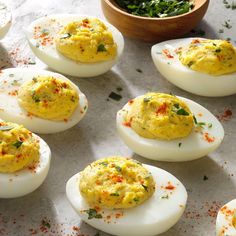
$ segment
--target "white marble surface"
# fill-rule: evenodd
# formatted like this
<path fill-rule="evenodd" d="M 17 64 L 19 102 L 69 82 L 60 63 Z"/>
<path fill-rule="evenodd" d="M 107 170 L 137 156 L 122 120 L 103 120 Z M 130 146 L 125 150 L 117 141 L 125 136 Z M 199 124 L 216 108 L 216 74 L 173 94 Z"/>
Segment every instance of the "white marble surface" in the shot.
<path fill-rule="evenodd" d="M 108 235 L 95 229 L 82 222 L 69 204 L 65 196 L 65 183 L 71 176 L 81 170 L 90 162 L 96 159 L 115 154 L 133 157 L 143 162 L 163 168 L 173 174 L 181 180 L 187 188 L 189 196 L 188 205 L 185 213 L 177 225 L 161 236 L 207 236 L 214 235 L 216 212 L 221 205 L 236 197 L 236 147 L 235 143 L 236 137 L 236 101 L 236 95 L 222 98 L 206 98 L 193 95 L 177 88 L 168 82 L 157 72 L 151 59 L 150 52 L 151 44 L 125 39 L 125 51 L 120 61 L 111 71 L 99 77 L 86 79 L 72 78 L 75 83 L 79 85 L 82 91 L 87 95 L 89 102 L 89 109 L 85 118 L 74 128 L 62 133 L 51 135 L 41 135 L 50 146 L 53 154 L 50 172 L 45 182 L 38 190 L 27 196 L 18 199 L 6 200 L 0 199 L 0 235 L 21 236 L 32 235 L 36 229 L 35 235 L 53 235 L 57 236 L 76 235 L 103 236 Z M 225 140 L 218 150 L 206 157 L 199 160 L 185 163 L 163 163 L 146 160 L 132 153 L 123 143 L 116 134 L 115 121 L 116 112 L 130 99 L 148 91 L 156 91 L 169 92 L 192 99 L 201 104 L 217 115 L 221 114 L 229 107 L 233 112 L 232 118 L 222 122 L 225 130 Z M 4 0 L 11 6 L 13 15 L 13 25 L 7 36 L 0 43 L 0 68 L 13 67 L 25 67 L 25 62 L 36 61 L 35 67 L 46 68 L 44 64 L 34 58 L 27 44 L 24 34 L 24 27 L 38 17 L 53 13 L 79 13 L 91 15 L 103 18 L 99 0 Z M 231 38 L 234 43 L 236 39 L 236 10 L 226 9 L 222 0 L 211 0 L 210 6 L 206 16 L 197 29 L 204 29 L 208 38 Z M 123 98 L 119 101 L 107 100 L 108 96 L 111 91 L 117 92 L 116 87 L 124 88 L 120 93 Z M 40 227 L 43 219 L 50 222 L 51 227 L 44 232 Z M 229 29 L 222 26 L 229 18 L 233 27 Z M 224 29 L 224 33 L 219 33 L 219 29 Z M 203 180 L 205 174 L 209 180 Z M 137 72 L 136 69 L 141 69 L 142 73 Z M 74 226 L 81 228 L 78 232 Z"/>

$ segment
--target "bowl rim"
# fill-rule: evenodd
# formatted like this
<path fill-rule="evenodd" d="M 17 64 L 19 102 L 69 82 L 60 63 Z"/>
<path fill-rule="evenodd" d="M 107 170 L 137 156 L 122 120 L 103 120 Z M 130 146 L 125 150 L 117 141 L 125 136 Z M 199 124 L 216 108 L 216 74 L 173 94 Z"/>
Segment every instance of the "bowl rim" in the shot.
<path fill-rule="evenodd" d="M 157 20 L 163 21 L 166 20 L 170 20 L 183 17 L 183 16 L 190 15 L 201 8 L 202 7 L 207 4 L 208 5 L 210 1 L 211 0 L 201 0 L 202 2 L 196 9 L 195 6 L 192 10 L 186 13 L 175 16 L 159 18 L 157 17 L 151 17 L 139 16 L 131 14 L 125 11 L 121 10 L 123 8 L 120 8 L 116 7 L 112 2 L 111 4 L 111 0 L 100 0 L 104 2 L 116 11 L 122 14 L 135 19 L 140 20 L 156 21 Z"/>

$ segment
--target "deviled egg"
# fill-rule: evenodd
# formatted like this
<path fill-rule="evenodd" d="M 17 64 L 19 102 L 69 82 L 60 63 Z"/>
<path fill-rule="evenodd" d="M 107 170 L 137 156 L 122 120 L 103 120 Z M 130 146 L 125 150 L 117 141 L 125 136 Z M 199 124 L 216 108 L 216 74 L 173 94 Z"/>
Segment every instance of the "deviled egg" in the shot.
<path fill-rule="evenodd" d="M 88 103 L 84 94 L 80 91 L 78 87 L 65 77 L 59 74 L 43 70 L 20 68 L 5 69 L 1 71 L 0 76 L 0 117 L 1 119 L 22 124 L 27 128 L 33 132 L 40 133 L 53 133 L 63 131 L 70 128 L 78 123 L 83 117 L 87 111 Z"/>
<path fill-rule="evenodd" d="M 64 74 L 83 77 L 93 77 L 107 72 L 117 61 L 123 52 L 124 44 L 124 40 L 122 34 L 113 26 L 108 23 L 94 17 L 71 14 L 58 14 L 40 18 L 30 24 L 26 31 L 27 38 L 31 48 L 37 57 L 50 67 Z"/>
<path fill-rule="evenodd" d="M 0 39 L 2 39 L 7 33 L 10 28 L 12 20 L 10 19 L 12 18 L 11 13 L 8 7 L 4 3 L 0 2 Z"/>
<path fill-rule="evenodd" d="M 219 210 L 216 221 L 216 236 L 236 236 L 236 199 L 235 199 L 231 201 L 230 201 Z"/>
<path fill-rule="evenodd" d="M 224 131 L 222 126 L 215 116 L 202 106 L 188 99 L 167 94 L 159 93 L 148 93 L 129 101 L 117 114 L 117 129 L 120 136 L 127 146 L 131 148 L 136 153 L 144 157 L 155 160 L 166 161 L 184 161 L 193 160 L 204 156 L 213 151 L 219 146 L 223 139 L 224 135 Z"/>
<path fill-rule="evenodd" d="M 184 211 L 187 200 L 187 193 L 185 188 L 179 180 L 169 173 L 159 168 L 148 165 L 144 165 L 138 161 L 127 158 L 114 156 L 95 161 L 89 165 L 82 171 L 69 179 L 66 186 L 66 193 L 70 203 L 84 221 L 96 228 L 103 231 L 114 235 L 125 236 L 153 236 L 165 232 L 179 220 Z"/>
<path fill-rule="evenodd" d="M 232 94 L 236 93 L 236 49 L 230 42 L 223 40 L 214 40 L 198 38 L 187 38 L 183 39 L 179 39 L 162 42 L 157 44 L 152 47 L 151 52 L 152 58 L 156 67 L 163 76 L 169 81 L 175 85 L 185 90 L 194 94 L 212 97 L 232 95 Z"/>
<path fill-rule="evenodd" d="M 32 192 L 40 186 L 43 182 L 47 176 L 50 164 L 51 154 L 50 150 L 48 146 L 42 139 L 31 132 L 22 126 L 11 122 L 0 121 L 0 187 L 0 198 L 13 198 L 22 196 Z"/>

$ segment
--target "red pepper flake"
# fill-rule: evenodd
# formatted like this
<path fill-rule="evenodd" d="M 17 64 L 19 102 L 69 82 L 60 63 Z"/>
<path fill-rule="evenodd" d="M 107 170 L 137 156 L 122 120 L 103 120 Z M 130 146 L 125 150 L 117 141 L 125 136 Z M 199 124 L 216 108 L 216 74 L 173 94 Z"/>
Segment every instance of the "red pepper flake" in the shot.
<path fill-rule="evenodd" d="M 203 134 L 204 140 L 205 140 L 209 143 L 211 143 L 215 141 L 215 137 L 210 137 L 209 133 L 207 132 Z"/>
<path fill-rule="evenodd" d="M 131 117 L 129 121 L 123 122 L 123 125 L 127 127 L 131 127 L 132 117 Z"/>
<path fill-rule="evenodd" d="M 162 52 L 166 57 L 170 59 L 174 58 L 174 56 L 170 54 L 169 50 L 168 49 L 164 49 L 163 51 L 162 49 Z"/>
<path fill-rule="evenodd" d="M 68 119 L 64 119 L 64 122 L 68 122 Z"/>
<path fill-rule="evenodd" d="M 176 187 L 175 186 L 170 183 L 172 182 L 168 182 L 168 185 L 164 188 L 167 190 L 174 190 Z"/>
<path fill-rule="evenodd" d="M 197 44 L 202 42 L 198 39 L 193 39 L 195 40 L 192 40 L 191 44 Z"/>
<path fill-rule="evenodd" d="M 72 228 L 73 230 L 78 232 L 79 230 L 80 232 L 80 228 L 76 226 L 73 226 Z"/>
<path fill-rule="evenodd" d="M 116 213 L 115 216 L 116 219 L 118 219 L 123 216 L 123 213 Z"/>
<path fill-rule="evenodd" d="M 165 115 L 167 112 L 168 107 L 167 103 L 163 103 L 163 104 L 159 106 L 156 112 L 157 115 Z"/>
<path fill-rule="evenodd" d="M 232 109 L 231 111 L 228 107 L 227 109 L 224 110 L 223 114 L 218 115 L 215 117 L 217 117 L 219 121 L 226 121 L 230 119 L 233 115 Z"/>
<path fill-rule="evenodd" d="M 132 99 L 128 101 L 128 104 L 131 105 L 133 104 L 134 100 Z"/>
<path fill-rule="evenodd" d="M 18 90 L 14 90 L 10 92 L 8 92 L 9 97 L 10 96 L 17 96 L 18 94 Z"/>

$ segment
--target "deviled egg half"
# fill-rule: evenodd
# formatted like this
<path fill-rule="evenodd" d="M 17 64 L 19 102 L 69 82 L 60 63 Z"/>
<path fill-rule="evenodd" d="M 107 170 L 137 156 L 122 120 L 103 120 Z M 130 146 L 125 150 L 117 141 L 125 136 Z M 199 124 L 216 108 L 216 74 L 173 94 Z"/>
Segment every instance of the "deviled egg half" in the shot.
<path fill-rule="evenodd" d="M 22 126 L 15 123 L 0 121 L 0 187 L 0 198 L 13 198 L 23 196 L 34 191 L 36 189 L 42 184 L 46 177 L 48 173 L 50 164 L 51 154 L 50 150 L 48 146 L 42 139 L 31 132 Z"/>
<path fill-rule="evenodd" d="M 216 236 L 236 236 L 236 199 L 235 199 L 231 201 L 230 201 L 219 210 L 216 221 Z"/>
<path fill-rule="evenodd" d="M 21 68 L 10 69 L 1 70 L 0 77 L 0 117 L 1 119 L 22 124 L 32 132 L 41 133 L 54 133 L 66 130 L 77 124 L 83 117 L 87 111 L 88 103 L 85 95 L 81 92 L 77 86 L 68 79 L 62 75 L 44 70 Z"/>
<path fill-rule="evenodd" d="M 30 24 L 26 31 L 26 35 L 31 48 L 37 57 L 51 68 L 64 74 L 83 77 L 93 77 L 107 72 L 117 61 L 123 52 L 124 44 L 124 40 L 122 34 L 113 26 L 108 23 L 94 17 L 71 14 L 57 14 L 39 18 Z"/>
<path fill-rule="evenodd" d="M 144 157 L 155 160 L 164 161 L 169 161 L 173 162 L 178 161 L 187 161 L 196 159 L 204 156 L 213 151 L 219 146 L 223 139 L 224 135 L 224 131 L 222 126 L 215 116 L 202 106 L 188 99 L 167 94 L 152 92 L 154 93 L 148 93 L 131 100 L 117 113 L 117 118 L 116 120 L 118 133 L 127 146 L 131 148 L 136 153 Z"/>
<path fill-rule="evenodd" d="M 7 33 L 10 28 L 12 20 L 11 12 L 7 6 L 7 5 L 0 1 L 0 39 L 2 39 Z"/>
<path fill-rule="evenodd" d="M 187 198 L 187 193 L 185 188 L 179 180 L 169 173 L 159 168 L 148 165 L 144 165 L 138 161 L 127 158 L 114 156 L 95 161 L 89 165 L 82 171 L 69 179 L 66 186 L 66 193 L 70 203 L 84 221 L 96 228 L 103 231 L 114 235 L 125 236 L 153 236 L 165 232 L 179 220 L 185 209 Z"/>
<path fill-rule="evenodd" d="M 223 40 L 214 40 L 199 38 L 185 38 L 181 39 L 171 40 L 159 43 L 153 46 L 151 50 L 152 58 L 157 69 L 166 79 L 178 87 L 194 94 L 205 96 L 214 97 L 231 95 L 236 93 L 236 49 L 230 42 Z"/>

